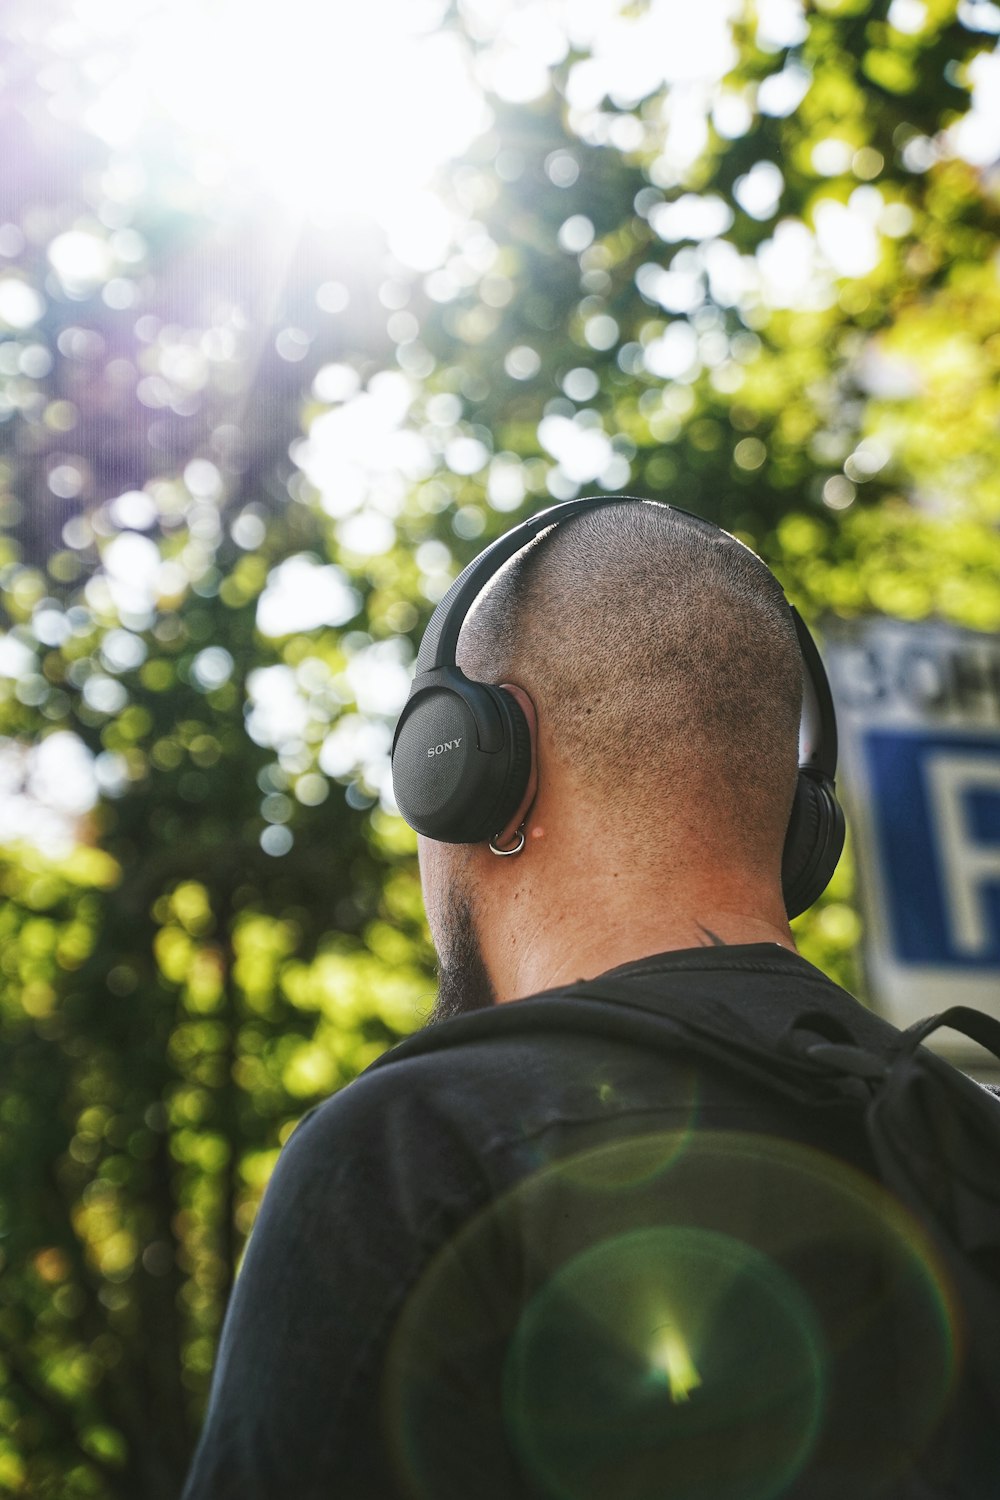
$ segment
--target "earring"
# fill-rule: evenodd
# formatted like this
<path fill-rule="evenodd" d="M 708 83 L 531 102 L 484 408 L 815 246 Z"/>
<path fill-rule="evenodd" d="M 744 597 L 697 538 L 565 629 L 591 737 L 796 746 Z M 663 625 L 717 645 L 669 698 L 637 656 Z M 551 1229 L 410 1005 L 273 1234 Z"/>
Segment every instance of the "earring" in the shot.
<path fill-rule="evenodd" d="M 492 839 L 489 844 L 490 850 L 496 855 L 502 857 L 509 857 L 517 855 L 522 851 L 525 845 L 526 839 L 524 831 L 523 823 L 517 831 L 517 843 L 512 847 L 508 849 L 498 848 Z"/>

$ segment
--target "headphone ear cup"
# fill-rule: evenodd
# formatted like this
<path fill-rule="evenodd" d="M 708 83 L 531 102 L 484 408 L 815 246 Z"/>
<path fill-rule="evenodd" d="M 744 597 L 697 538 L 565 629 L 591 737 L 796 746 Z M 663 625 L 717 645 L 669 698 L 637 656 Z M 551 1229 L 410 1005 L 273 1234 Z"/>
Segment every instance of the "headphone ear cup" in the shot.
<path fill-rule="evenodd" d="M 788 918 L 797 916 L 817 900 L 832 876 L 842 852 L 845 836 L 845 824 L 843 812 L 837 800 L 832 782 L 826 776 L 808 769 L 800 769 L 783 851 L 782 866 L 782 887 Z"/>
<path fill-rule="evenodd" d="M 504 688 L 490 687 L 490 692 L 497 704 L 504 723 L 504 739 L 508 754 L 508 762 L 493 819 L 494 825 L 484 837 L 493 838 L 506 824 L 517 810 L 525 793 L 530 776 L 532 755 L 531 735 L 526 716 L 516 698 Z"/>
<path fill-rule="evenodd" d="M 525 714 L 512 694 L 501 688 L 469 681 L 455 670 L 447 680 L 434 684 L 407 702 L 398 724 L 392 755 L 392 776 L 397 805 L 408 824 L 426 837 L 449 843 L 478 843 L 495 837 L 517 809 L 527 787 L 531 764 L 531 737 Z"/>

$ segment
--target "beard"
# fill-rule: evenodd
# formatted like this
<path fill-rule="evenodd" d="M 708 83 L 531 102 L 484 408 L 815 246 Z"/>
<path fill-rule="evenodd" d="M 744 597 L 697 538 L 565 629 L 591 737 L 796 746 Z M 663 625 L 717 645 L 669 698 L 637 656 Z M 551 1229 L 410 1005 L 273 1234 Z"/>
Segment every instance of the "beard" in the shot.
<path fill-rule="evenodd" d="M 457 894 L 453 886 L 450 893 L 440 939 L 437 945 L 439 982 L 438 996 L 427 1022 L 429 1026 L 481 1009 L 488 1008 L 496 1003 L 496 995 L 483 958 L 474 906 L 465 894 Z"/>

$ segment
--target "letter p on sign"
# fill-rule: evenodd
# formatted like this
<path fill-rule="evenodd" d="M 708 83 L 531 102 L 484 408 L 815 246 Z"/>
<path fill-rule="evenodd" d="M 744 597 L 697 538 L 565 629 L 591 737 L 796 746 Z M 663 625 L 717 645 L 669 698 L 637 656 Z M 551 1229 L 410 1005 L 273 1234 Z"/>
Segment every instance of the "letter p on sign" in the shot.
<path fill-rule="evenodd" d="M 978 837 L 973 818 L 975 799 L 994 798 L 1000 806 L 1000 764 L 994 756 L 957 756 L 940 750 L 928 755 L 925 763 L 930 805 L 942 867 L 944 893 L 954 949 L 970 956 L 979 956 L 989 951 L 995 942 L 989 918 L 987 898 L 989 887 L 1000 887 L 1000 836 L 987 842 Z"/>

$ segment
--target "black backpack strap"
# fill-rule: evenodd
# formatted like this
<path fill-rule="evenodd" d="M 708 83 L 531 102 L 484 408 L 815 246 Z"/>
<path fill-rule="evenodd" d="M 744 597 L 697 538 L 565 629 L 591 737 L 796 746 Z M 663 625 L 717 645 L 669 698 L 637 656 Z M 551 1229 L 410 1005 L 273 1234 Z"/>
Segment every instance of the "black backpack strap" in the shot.
<path fill-rule="evenodd" d="M 954 1219 L 964 1249 L 974 1252 L 993 1247 L 1000 1255 L 1000 1107 L 992 1094 L 920 1044 L 936 1031 L 947 1026 L 967 1036 L 1000 1058 L 1000 1022 L 967 1007 L 955 1007 L 910 1026 L 901 1036 L 899 1047 L 882 1087 L 873 1100 L 870 1112 L 870 1135 L 882 1172 L 903 1197 L 908 1183 L 919 1183 L 920 1203 Z"/>
<path fill-rule="evenodd" d="M 965 1006 L 956 1006 L 912 1024 L 903 1034 L 912 1048 L 922 1042 L 931 1034 L 943 1026 L 962 1033 L 992 1053 L 1000 1063 L 1000 1022 L 984 1013 Z"/>
<path fill-rule="evenodd" d="M 885 1075 L 887 1059 L 862 1048 L 847 1027 L 815 1006 L 748 1016 L 746 1011 L 708 994 L 679 993 L 662 982 L 660 976 L 647 975 L 620 979 L 601 978 L 572 987 L 572 998 L 598 999 L 653 1014 L 673 1045 L 717 1063 L 751 1081 L 806 1105 L 851 1101 L 865 1107 L 871 1099 L 866 1080 Z M 830 1060 L 835 1057 L 838 1064 L 831 1069 Z"/>
<path fill-rule="evenodd" d="M 986 1383 L 996 1410 L 1000 1411 L 1000 1193 L 1000 1099 L 920 1044 L 936 1030 L 948 1026 L 978 1042 L 1000 1059 L 1000 1023 L 968 1007 L 955 1007 L 915 1024 L 902 1034 L 898 1051 L 882 1087 L 876 1093 L 867 1117 L 869 1138 L 883 1180 L 931 1231 L 965 1309 L 974 1361 Z"/>

